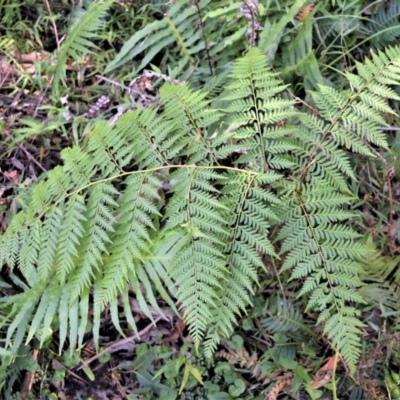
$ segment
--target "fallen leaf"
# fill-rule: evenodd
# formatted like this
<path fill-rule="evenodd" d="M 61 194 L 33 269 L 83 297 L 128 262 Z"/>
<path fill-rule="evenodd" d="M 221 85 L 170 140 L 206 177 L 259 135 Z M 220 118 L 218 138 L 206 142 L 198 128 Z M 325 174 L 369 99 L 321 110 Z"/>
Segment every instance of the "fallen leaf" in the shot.
<path fill-rule="evenodd" d="M 311 388 L 317 389 L 321 387 L 330 381 L 332 377 L 333 371 L 335 367 L 335 356 L 333 356 L 328 359 L 327 363 L 318 370 L 310 384 Z"/>

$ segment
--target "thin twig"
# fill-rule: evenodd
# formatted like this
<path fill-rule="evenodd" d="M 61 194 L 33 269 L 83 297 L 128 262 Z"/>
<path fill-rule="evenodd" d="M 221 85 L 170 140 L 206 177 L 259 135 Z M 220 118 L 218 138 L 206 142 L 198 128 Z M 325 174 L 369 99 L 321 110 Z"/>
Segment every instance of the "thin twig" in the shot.
<path fill-rule="evenodd" d="M 49 81 L 44 90 L 35 108 L 35 110 L 33 114 L 33 118 L 36 118 L 37 114 L 39 110 L 40 105 L 42 104 L 43 100 L 51 86 L 53 81 L 54 75 L 49 79 Z"/>
<path fill-rule="evenodd" d="M 45 168 L 31 155 L 22 145 L 18 143 L 17 145 L 19 149 L 20 149 L 26 154 L 27 158 L 38 166 L 42 171 L 43 172 L 47 172 Z M 12 139 L 12 137 L 8 132 L 4 132 L 5 134 L 6 135 Z"/>
<path fill-rule="evenodd" d="M 115 342 L 109 346 L 104 349 L 99 353 L 85 361 L 82 364 L 77 370 L 78 371 L 84 368 L 97 359 L 103 355 L 107 353 L 111 353 L 118 350 L 119 347 L 124 344 L 137 340 L 137 338 L 145 334 L 155 327 L 155 324 L 162 319 L 161 315 L 160 317 L 156 318 L 154 322 L 150 324 L 145 328 L 139 332 L 140 333 L 134 335 Z"/>
<path fill-rule="evenodd" d="M 400 131 L 400 127 L 395 127 L 389 126 L 391 127 L 381 127 L 380 129 L 383 131 Z"/>
<path fill-rule="evenodd" d="M 128 87 L 116 81 L 110 79 L 104 76 L 100 75 L 96 75 L 96 78 L 98 78 L 116 86 L 120 87 L 124 89 L 128 89 Z"/>
<path fill-rule="evenodd" d="M 214 74 L 212 66 L 212 62 L 209 50 L 208 44 L 205 33 L 204 25 L 202 21 L 201 9 L 200 8 L 197 0 L 193 0 L 193 2 L 197 10 L 198 17 L 198 21 L 202 34 L 203 40 L 205 44 L 206 53 L 210 71 L 210 75 Z"/>
<path fill-rule="evenodd" d="M 48 11 L 51 18 L 51 24 L 52 22 L 55 38 L 56 40 L 57 50 L 60 51 L 60 43 L 58 34 L 57 27 L 55 23 L 53 18 L 51 17 L 53 16 L 51 10 L 48 0 L 45 0 L 46 6 Z"/>

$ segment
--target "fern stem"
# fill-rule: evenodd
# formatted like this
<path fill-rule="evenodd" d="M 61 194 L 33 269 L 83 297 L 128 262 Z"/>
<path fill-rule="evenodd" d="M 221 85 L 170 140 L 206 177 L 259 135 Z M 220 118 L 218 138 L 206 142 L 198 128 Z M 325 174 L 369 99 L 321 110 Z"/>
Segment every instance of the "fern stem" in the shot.
<path fill-rule="evenodd" d="M 337 396 L 336 379 L 336 371 L 339 354 L 338 350 L 337 352 L 336 350 L 335 356 L 333 368 L 332 373 L 332 392 L 333 400 L 339 400 Z"/>
<path fill-rule="evenodd" d="M 264 171 L 265 165 L 266 165 L 265 154 L 265 149 L 262 131 L 260 119 L 260 112 L 258 106 L 258 97 L 256 92 L 256 88 L 254 85 L 253 77 L 251 77 L 250 81 L 250 85 L 252 93 L 253 98 L 253 102 L 255 109 L 257 128 L 258 133 L 260 142 L 261 149 L 260 164 L 261 172 Z"/>
<path fill-rule="evenodd" d="M 57 200 L 50 206 L 46 208 L 39 214 L 31 220 L 29 220 L 29 224 L 30 224 L 43 217 L 48 211 L 57 206 L 63 201 L 70 197 L 83 191 L 86 189 L 95 185 L 108 182 L 125 177 L 131 176 L 137 174 L 149 174 L 155 172 L 172 169 L 187 169 L 210 170 L 219 170 L 232 171 L 238 173 L 252 176 L 256 177 L 261 173 L 253 171 L 240 169 L 241 168 L 222 166 L 208 166 L 186 165 L 168 165 L 166 166 L 156 167 L 146 170 L 123 172 L 120 174 L 109 177 L 95 181 L 90 182 L 88 178 L 89 183 L 69 193 Z M 23 224 L 21 228 L 27 226 Z"/>
<path fill-rule="evenodd" d="M 193 3 L 195 6 L 197 10 L 198 16 L 198 23 L 200 27 L 202 34 L 203 39 L 205 46 L 206 53 L 207 59 L 209 65 L 210 73 L 211 76 L 214 75 L 213 67 L 212 66 L 212 62 L 209 50 L 209 48 L 207 40 L 205 33 L 204 24 L 203 25 L 201 10 L 199 5 L 198 0 L 194 0 Z"/>

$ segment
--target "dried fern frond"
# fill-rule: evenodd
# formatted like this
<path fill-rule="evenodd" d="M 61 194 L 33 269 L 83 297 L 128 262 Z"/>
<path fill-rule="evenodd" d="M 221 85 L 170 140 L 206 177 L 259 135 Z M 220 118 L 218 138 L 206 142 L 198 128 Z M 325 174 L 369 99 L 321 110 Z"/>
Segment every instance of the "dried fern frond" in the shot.
<path fill-rule="evenodd" d="M 234 365 L 238 365 L 242 368 L 245 368 L 251 371 L 252 377 L 256 379 L 263 387 L 270 383 L 273 378 L 276 374 L 274 372 L 273 376 L 268 377 L 261 369 L 261 362 L 259 361 L 257 353 L 255 351 L 251 356 L 244 347 L 240 353 L 231 349 L 228 351 L 219 351 L 215 353 L 215 358 L 222 358 L 228 361 L 229 364 Z M 278 371 L 277 375 L 280 373 Z"/>
<path fill-rule="evenodd" d="M 313 2 L 312 4 L 306 6 L 297 14 L 296 19 L 300 22 L 304 22 L 307 17 L 311 14 L 314 9 L 315 6 Z"/>
<path fill-rule="evenodd" d="M 279 395 L 283 392 L 287 392 L 291 391 L 293 384 L 293 373 L 289 372 L 277 378 L 276 377 L 276 382 L 271 388 L 268 393 L 268 394 L 265 399 L 266 400 L 277 400 Z"/>

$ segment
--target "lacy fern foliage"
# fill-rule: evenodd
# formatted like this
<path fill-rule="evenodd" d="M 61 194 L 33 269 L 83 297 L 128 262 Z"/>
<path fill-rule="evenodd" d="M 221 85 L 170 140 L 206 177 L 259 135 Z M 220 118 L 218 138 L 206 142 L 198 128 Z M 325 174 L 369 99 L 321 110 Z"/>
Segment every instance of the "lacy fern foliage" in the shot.
<path fill-rule="evenodd" d="M 398 25 L 398 20 L 400 13 L 400 4 L 397 2 L 390 2 L 387 6 L 374 8 L 369 21 L 366 26 L 370 35 L 371 45 L 375 48 L 380 49 L 385 46 L 390 45 L 396 42 L 400 35 L 400 29 Z"/>
<path fill-rule="evenodd" d="M 71 347 L 82 344 L 87 325 L 90 305 L 93 300 L 93 331 L 97 342 L 101 314 L 108 304 L 115 327 L 119 330 L 119 313 L 122 309 L 129 324 L 136 329 L 129 298 L 132 291 L 145 314 L 153 319 L 149 305 L 160 311 L 158 301 L 161 297 L 173 310 L 179 304 L 196 346 L 205 338 L 207 356 L 211 355 L 222 336 L 230 336 L 240 314 L 252 303 L 253 288 L 258 284 L 265 257 L 282 257 L 282 277 L 290 271 L 291 279 L 299 282 L 299 295 L 308 297 L 308 308 L 319 312 L 318 323 L 323 324 L 325 333 L 353 369 L 361 349 L 357 303 L 364 302 L 359 292 L 361 268 L 356 260 L 365 255 L 365 246 L 359 242 L 359 235 L 347 223 L 354 216 L 349 207 L 352 201 L 349 181 L 354 178 L 348 154 L 355 152 L 370 158 L 373 146 L 387 146 L 380 128 L 385 122 L 384 116 L 392 111 L 386 99 L 399 99 L 390 86 L 400 82 L 400 49 L 389 49 L 358 66 L 358 75 L 347 73 L 351 89 L 342 91 L 322 86 L 312 94 L 318 113 L 311 114 L 299 111 L 295 102 L 289 99 L 283 84 L 267 65 L 265 55 L 254 47 L 232 67 L 224 92 L 215 99 L 205 90 L 195 91 L 185 85 L 169 84 L 161 88 L 159 108 L 130 111 L 120 118 L 114 127 L 103 122 L 96 125 L 85 146 L 62 151 L 63 164 L 49 172 L 46 180 L 34 186 L 27 206 L 15 216 L 0 242 L 0 265 L 8 265 L 22 293 L 10 297 L 3 306 L 8 312 L 0 324 L 8 327 L 7 342 L 15 348 L 37 336 L 42 345 L 50 328 L 59 328 L 61 348 L 68 337 Z M 269 237 L 271 226 L 279 231 L 272 244 Z M 16 278 L 21 274 L 26 283 Z"/>
<path fill-rule="evenodd" d="M 113 5 L 113 0 L 94 0 L 88 7 L 86 11 L 81 10 L 80 14 L 69 28 L 65 40 L 60 47 L 57 57 L 57 64 L 53 84 L 53 92 L 58 94 L 60 81 L 65 81 L 67 57 L 71 57 L 77 62 L 83 55 L 92 54 L 91 49 L 98 47 L 91 41 L 97 36 L 96 32 L 101 27 L 103 22 L 102 19 L 108 10 Z"/>
<path fill-rule="evenodd" d="M 197 8 L 193 5 L 184 0 L 178 0 L 169 8 L 164 18 L 156 20 L 148 24 L 142 29 L 138 31 L 126 42 L 117 56 L 108 67 L 108 71 L 112 71 L 129 61 L 144 53 L 138 66 L 137 71 L 141 70 L 151 63 L 153 59 L 166 48 L 171 47 L 171 49 L 176 48 L 176 52 L 175 58 L 180 57 L 181 61 L 179 63 L 177 72 L 181 72 L 182 69 L 186 70 L 188 66 L 192 67 L 196 64 L 195 54 L 201 52 L 205 47 L 199 23 L 199 17 Z M 210 0 L 199 0 L 198 6 L 202 11 L 210 4 Z"/>

